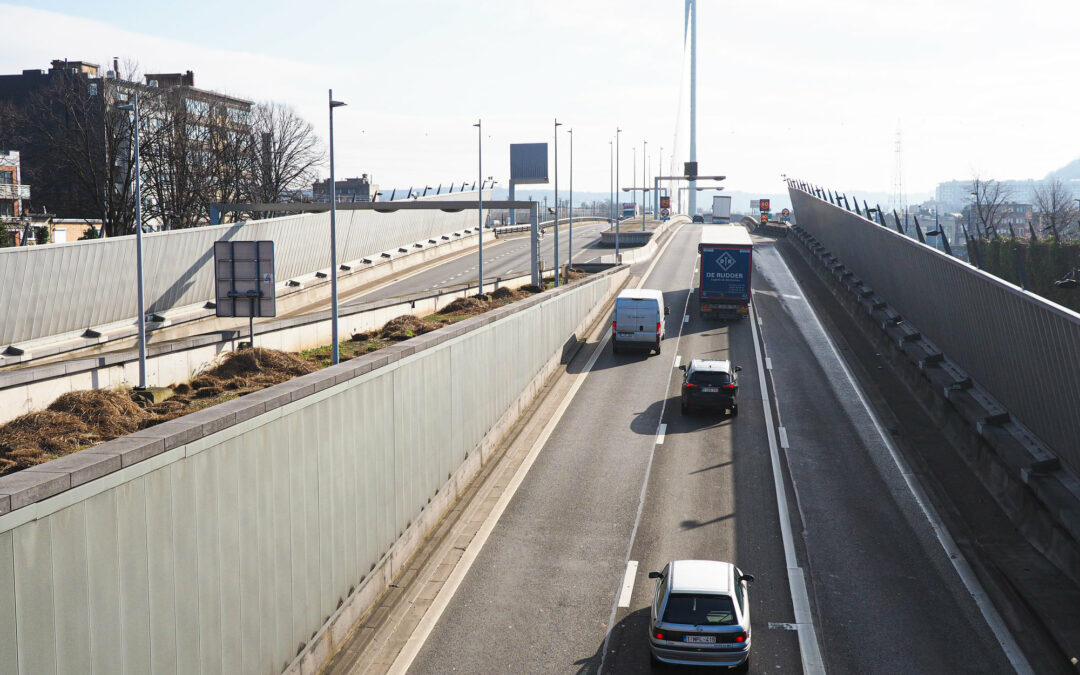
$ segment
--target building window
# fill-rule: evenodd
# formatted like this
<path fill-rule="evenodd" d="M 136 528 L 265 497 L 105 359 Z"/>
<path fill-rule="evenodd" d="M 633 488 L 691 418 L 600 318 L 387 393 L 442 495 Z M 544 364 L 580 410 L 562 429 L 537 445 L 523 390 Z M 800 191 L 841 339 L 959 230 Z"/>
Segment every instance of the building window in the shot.
<path fill-rule="evenodd" d="M 98 87 L 97 83 L 89 83 L 89 95 L 93 97 L 98 95 Z"/>
<path fill-rule="evenodd" d="M 9 185 L 14 184 L 14 172 L 10 171 L 0 171 L 0 184 Z"/>

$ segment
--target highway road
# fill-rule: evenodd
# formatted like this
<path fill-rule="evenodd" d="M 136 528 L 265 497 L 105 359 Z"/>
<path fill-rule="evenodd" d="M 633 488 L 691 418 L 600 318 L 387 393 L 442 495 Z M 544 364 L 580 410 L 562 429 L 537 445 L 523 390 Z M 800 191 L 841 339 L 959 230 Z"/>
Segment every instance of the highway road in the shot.
<path fill-rule="evenodd" d="M 1026 667 L 1009 636 L 993 633 L 994 614 L 975 602 L 981 590 L 962 577 L 963 565 L 946 552 L 949 540 L 909 486 L 910 475 L 893 458 L 891 446 L 779 255 L 763 240 L 757 248 L 753 321 L 705 324 L 695 314 L 692 292 L 699 225 L 684 225 L 672 235 L 655 264 L 635 269 L 644 287 L 661 289 L 671 310 L 662 355 L 612 354 L 604 334 L 597 348 L 583 350 L 568 368 L 587 375 L 512 498 L 447 604 L 434 603 L 423 621 L 435 622 L 419 649 L 395 663 L 412 673 L 563 672 L 650 672 L 646 630 L 652 583 L 646 575 L 674 558 L 729 559 L 757 579 L 750 592 L 753 622 L 753 672 L 918 673 L 998 673 Z M 738 418 L 705 414 L 685 417 L 678 410 L 679 364 L 694 357 L 729 358 L 742 365 Z"/>
<path fill-rule="evenodd" d="M 434 266 L 426 266 L 415 272 L 408 272 L 387 283 L 347 296 L 349 303 L 368 302 L 377 299 L 390 298 L 445 289 L 476 281 L 478 257 L 476 249 Z M 496 240 L 486 233 L 484 249 L 484 279 L 529 275 L 530 240 L 527 233 L 510 236 Z M 589 262 L 614 251 L 599 246 L 600 233 L 608 227 L 607 222 L 587 222 L 573 226 L 573 255 L 575 264 Z M 548 230 L 540 242 L 541 257 L 545 270 L 554 267 L 554 231 Z M 565 265 L 569 252 L 570 230 L 564 226 L 560 231 L 560 264 Z"/>

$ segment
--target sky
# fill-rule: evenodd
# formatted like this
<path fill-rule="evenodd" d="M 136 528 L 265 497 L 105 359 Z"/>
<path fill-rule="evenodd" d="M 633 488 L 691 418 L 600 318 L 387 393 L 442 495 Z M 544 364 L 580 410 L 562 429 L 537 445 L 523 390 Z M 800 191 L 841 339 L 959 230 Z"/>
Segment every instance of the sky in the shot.
<path fill-rule="evenodd" d="M 446 1 L 434 0 L 371 1 L 187 0 L 182 6 L 138 0 L 36 0 L 31 3 L 0 3 L 0 24 L 17 27 L 0 40 L 0 75 L 41 68 L 57 57 L 109 65 L 114 57 L 137 64 L 142 72 L 195 72 L 195 85 L 254 100 L 273 100 L 291 105 L 327 139 L 327 90 L 349 105 L 335 110 L 335 159 L 338 178 L 369 173 L 379 185 L 403 187 L 458 183 L 478 176 L 476 120 L 482 120 L 482 175 L 508 183 L 510 142 L 552 142 L 554 119 L 559 119 L 559 187 L 565 190 L 570 172 L 568 129 L 573 129 L 575 190 L 606 192 L 610 182 L 609 142 L 620 127 L 620 177 L 623 185 L 640 172 L 643 140 L 651 175 L 670 161 L 689 86 L 683 44 L 683 3 L 639 0 Z M 897 132 L 901 131 L 901 182 L 906 195 L 929 194 L 941 180 L 1039 178 L 1080 156 L 1079 1 L 1031 0 L 1021 5 L 1005 0 L 848 0 L 727 2 L 700 0 L 698 27 L 698 161 L 701 174 L 726 174 L 728 190 L 779 193 L 782 173 L 843 191 L 894 192 Z M 678 138 L 679 160 L 688 158 L 685 120 Z"/>

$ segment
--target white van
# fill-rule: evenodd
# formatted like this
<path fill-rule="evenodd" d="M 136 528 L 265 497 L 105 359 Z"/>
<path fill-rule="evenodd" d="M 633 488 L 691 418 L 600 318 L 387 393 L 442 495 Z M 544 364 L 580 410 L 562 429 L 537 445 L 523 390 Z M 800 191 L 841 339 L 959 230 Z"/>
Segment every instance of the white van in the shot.
<path fill-rule="evenodd" d="M 625 289 L 616 298 L 612 324 L 612 350 L 616 353 L 625 348 L 632 348 L 654 350 L 659 354 L 661 350 L 661 343 L 666 334 L 664 317 L 670 312 L 664 304 L 662 291 L 651 289 Z"/>

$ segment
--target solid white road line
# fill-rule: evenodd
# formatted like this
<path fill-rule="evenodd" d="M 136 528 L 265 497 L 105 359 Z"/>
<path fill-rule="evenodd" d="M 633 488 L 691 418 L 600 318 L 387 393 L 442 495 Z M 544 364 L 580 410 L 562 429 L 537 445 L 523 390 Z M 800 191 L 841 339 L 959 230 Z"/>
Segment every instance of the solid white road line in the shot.
<path fill-rule="evenodd" d="M 972 569 L 922 488 L 915 480 L 914 473 L 895 445 L 871 406 L 862 388 L 839 353 L 831 339 L 826 339 L 825 343 L 842 370 L 888 451 L 913 498 L 927 520 L 938 541 L 967 591 L 972 597 L 1011 665 L 1019 675 L 1034 674 L 1032 667 Z M 811 305 L 807 303 L 817 328 L 822 335 L 827 335 L 818 315 Z"/>
<path fill-rule="evenodd" d="M 636 573 L 638 566 L 638 561 L 630 560 L 627 564 L 622 587 L 618 602 L 618 607 L 626 608 L 630 606 L 631 599 Z"/>
<path fill-rule="evenodd" d="M 799 641 L 800 654 L 805 675 L 824 675 L 825 669 L 813 621 L 803 570 L 798 566 L 787 499 L 783 481 L 776 436 L 773 424 L 773 418 L 757 326 L 755 306 L 751 304 L 750 310 L 756 319 L 751 325 L 762 401 L 765 418 L 779 519 L 788 577 Z"/>
<path fill-rule="evenodd" d="M 662 445 L 664 442 L 666 434 L 666 429 L 667 425 L 663 423 L 660 423 L 656 439 L 656 445 Z"/>
<path fill-rule="evenodd" d="M 495 505 L 467 547 L 461 558 L 389 669 L 389 673 L 399 675 L 404 674 L 413 662 L 462 582 L 539 454 L 555 429 L 602 352 L 611 328 L 606 328 L 602 334 L 598 344 L 581 372 L 572 376 L 576 379 L 564 398 L 534 443 L 528 454 L 508 484 Z"/>

